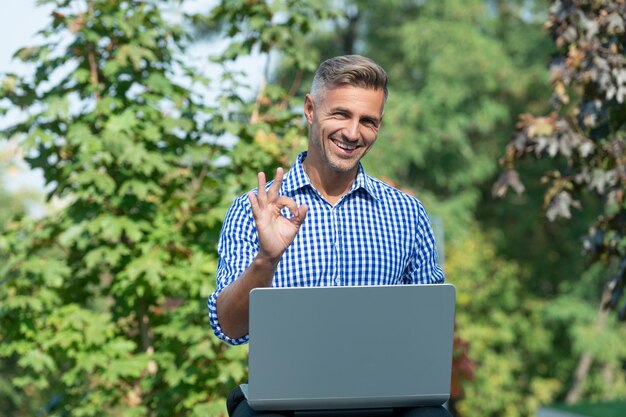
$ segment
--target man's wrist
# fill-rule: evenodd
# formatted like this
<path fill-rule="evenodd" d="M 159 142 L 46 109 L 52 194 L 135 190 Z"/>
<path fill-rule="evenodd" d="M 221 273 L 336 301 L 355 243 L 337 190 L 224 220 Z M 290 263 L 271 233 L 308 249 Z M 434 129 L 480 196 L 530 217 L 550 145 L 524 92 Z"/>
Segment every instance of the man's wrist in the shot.
<path fill-rule="evenodd" d="M 253 264 L 258 267 L 265 269 L 270 269 L 274 270 L 277 266 L 280 261 L 282 254 L 277 257 L 272 256 L 259 252 L 255 258 L 254 257 Z"/>

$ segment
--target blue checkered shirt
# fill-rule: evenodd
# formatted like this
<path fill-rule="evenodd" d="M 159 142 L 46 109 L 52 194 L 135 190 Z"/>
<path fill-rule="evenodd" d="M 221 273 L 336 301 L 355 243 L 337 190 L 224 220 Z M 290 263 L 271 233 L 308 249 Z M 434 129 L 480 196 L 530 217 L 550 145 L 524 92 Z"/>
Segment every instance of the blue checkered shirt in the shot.
<path fill-rule="evenodd" d="M 272 285 L 276 287 L 311 286 L 345 286 L 442 283 L 444 275 L 438 263 L 434 235 L 425 209 L 417 199 L 367 175 L 361 165 L 351 190 L 332 207 L 312 185 L 302 166 L 306 153 L 300 154 L 294 166 L 285 176 L 279 193 L 292 198 L 298 205 L 306 204 L 309 208 L 306 218 L 291 246 L 286 250 L 275 272 Z M 256 228 L 247 195 L 243 195 L 234 201 L 225 218 L 219 241 L 219 260 L 216 277 L 216 290 L 208 299 L 210 323 L 216 336 L 230 344 L 241 344 L 248 341 L 248 335 L 234 340 L 224 334 L 219 323 L 216 310 L 216 299 L 222 290 L 241 275 L 249 266 L 259 250 Z M 290 217 L 289 210 L 283 209 L 283 215 Z"/>

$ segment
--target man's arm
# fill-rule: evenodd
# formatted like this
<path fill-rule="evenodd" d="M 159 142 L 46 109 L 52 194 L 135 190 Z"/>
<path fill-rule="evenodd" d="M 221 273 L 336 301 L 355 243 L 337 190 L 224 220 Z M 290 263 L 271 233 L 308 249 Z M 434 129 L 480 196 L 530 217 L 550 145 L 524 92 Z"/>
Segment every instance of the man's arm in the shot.
<path fill-rule="evenodd" d="M 234 339 L 242 337 L 248 333 L 249 315 L 249 293 L 254 288 L 271 286 L 274 273 L 282 256 L 286 250 L 293 242 L 306 216 L 308 209 L 306 205 L 298 206 L 296 202 L 286 196 L 279 196 L 279 191 L 282 183 L 283 175 L 283 169 L 278 167 L 274 182 L 266 192 L 266 181 L 264 173 L 258 173 L 258 194 L 248 193 L 257 231 L 259 244 L 259 252 L 245 272 L 230 284 L 221 292 L 216 301 L 217 316 L 223 332 L 229 337 Z M 283 207 L 288 207 L 293 216 L 290 220 L 286 218 L 280 213 Z"/>
<path fill-rule="evenodd" d="M 216 302 L 217 314 L 220 325 L 224 333 L 230 338 L 235 339 L 245 336 L 248 332 L 249 304 L 249 294 L 252 289 L 259 287 L 270 287 L 275 270 L 278 264 L 278 260 L 266 259 L 257 256 L 245 272 L 222 291 L 218 297 Z"/>

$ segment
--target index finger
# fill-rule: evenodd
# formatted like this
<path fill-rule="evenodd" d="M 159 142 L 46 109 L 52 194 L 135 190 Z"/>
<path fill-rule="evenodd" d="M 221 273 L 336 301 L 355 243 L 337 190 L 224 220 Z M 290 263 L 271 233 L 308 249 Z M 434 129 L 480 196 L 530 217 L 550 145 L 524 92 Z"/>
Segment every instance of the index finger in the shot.
<path fill-rule="evenodd" d="M 283 178 L 283 170 L 280 166 L 276 171 L 276 175 L 275 176 L 274 181 L 270 187 L 268 192 L 267 195 L 268 201 L 274 201 L 277 199 L 282 182 Z"/>

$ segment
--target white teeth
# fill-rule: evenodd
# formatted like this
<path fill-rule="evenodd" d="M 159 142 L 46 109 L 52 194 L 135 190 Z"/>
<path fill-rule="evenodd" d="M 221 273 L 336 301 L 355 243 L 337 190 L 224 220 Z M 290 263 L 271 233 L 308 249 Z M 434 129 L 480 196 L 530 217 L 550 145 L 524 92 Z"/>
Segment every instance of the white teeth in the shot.
<path fill-rule="evenodd" d="M 350 151 L 356 149 L 356 146 L 347 145 L 347 144 L 341 142 L 335 141 L 333 142 L 339 147 L 345 150 L 349 150 Z"/>

